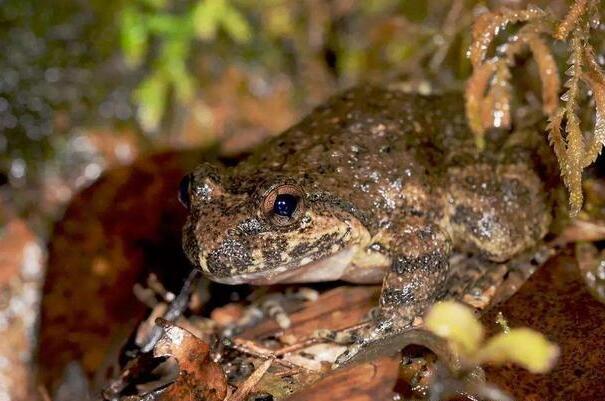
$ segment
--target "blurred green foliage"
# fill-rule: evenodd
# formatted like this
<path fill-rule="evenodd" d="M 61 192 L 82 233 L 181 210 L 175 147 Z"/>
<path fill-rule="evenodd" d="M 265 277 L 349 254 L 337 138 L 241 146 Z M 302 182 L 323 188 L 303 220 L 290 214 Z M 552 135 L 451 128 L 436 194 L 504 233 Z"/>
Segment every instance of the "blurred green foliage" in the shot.
<path fill-rule="evenodd" d="M 218 55 L 237 63 L 237 59 L 262 65 L 266 68 L 300 75 L 314 63 L 334 80 L 333 84 L 349 83 L 378 70 L 382 72 L 400 70 L 406 75 L 418 76 L 423 74 L 413 70 L 421 67 L 422 62 L 433 57 L 438 47 L 443 47 L 432 62 L 433 76 L 448 76 L 451 85 L 453 77 L 457 83 L 469 73 L 462 48 L 469 42 L 455 38 L 460 32 L 467 35 L 463 28 L 470 24 L 470 14 L 474 1 L 456 9 L 447 32 L 440 32 L 441 27 L 451 11 L 439 1 L 400 1 L 394 0 L 346 1 L 228 0 L 131 0 L 124 5 L 119 18 L 121 48 L 128 65 L 134 69 L 145 69 L 145 75 L 132 97 L 138 106 L 138 120 L 145 131 L 154 132 L 159 128 L 171 98 L 183 104 L 190 101 L 198 89 L 195 62 L 195 56 L 210 57 Z M 450 52 L 450 46 L 455 46 L 453 68 L 441 69 L 442 62 Z M 321 83 L 322 78 L 316 74 L 315 78 Z"/>
<path fill-rule="evenodd" d="M 192 50 L 194 40 L 213 41 L 220 30 L 236 43 L 243 43 L 249 41 L 251 34 L 250 27 L 244 16 L 227 0 L 205 0 L 186 5 L 185 9 L 179 12 L 174 12 L 173 4 L 166 0 L 135 0 L 125 6 L 121 14 L 120 28 L 122 49 L 127 63 L 134 68 L 139 67 L 144 62 L 153 39 L 159 41 L 158 51 L 152 57 L 151 70 L 135 91 L 134 98 L 139 108 L 139 120 L 143 128 L 149 132 L 157 129 L 165 110 L 171 88 L 178 102 L 187 102 L 192 98 L 194 90 L 194 79 L 187 66 Z"/>

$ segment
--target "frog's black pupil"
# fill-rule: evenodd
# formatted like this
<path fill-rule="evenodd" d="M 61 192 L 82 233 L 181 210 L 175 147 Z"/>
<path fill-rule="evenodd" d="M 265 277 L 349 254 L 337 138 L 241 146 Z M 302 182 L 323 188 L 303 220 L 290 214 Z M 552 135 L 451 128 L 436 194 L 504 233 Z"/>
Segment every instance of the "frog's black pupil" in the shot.
<path fill-rule="evenodd" d="M 179 185 L 178 198 L 180 202 L 185 208 L 189 208 L 190 206 L 190 201 L 189 190 L 191 178 L 190 175 L 186 175 L 181 181 Z"/>
<path fill-rule="evenodd" d="M 276 197 L 273 207 L 273 210 L 275 214 L 286 217 L 292 217 L 297 207 L 298 201 L 298 197 L 290 194 L 281 194 Z"/>

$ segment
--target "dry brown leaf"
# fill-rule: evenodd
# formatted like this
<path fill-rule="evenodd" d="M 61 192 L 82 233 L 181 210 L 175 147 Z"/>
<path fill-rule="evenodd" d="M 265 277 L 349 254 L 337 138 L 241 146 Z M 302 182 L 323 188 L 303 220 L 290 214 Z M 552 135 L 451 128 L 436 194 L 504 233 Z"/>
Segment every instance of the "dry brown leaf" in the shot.
<path fill-rule="evenodd" d="M 209 345 L 204 342 L 186 330 L 161 319 L 157 322 L 164 328 L 164 334 L 154 348 L 154 357 L 173 357 L 177 360 L 179 367 L 179 373 L 176 381 L 163 390 L 157 392 L 157 398 L 151 398 L 155 401 L 184 400 L 195 401 L 223 401 L 227 394 L 227 380 L 221 367 L 209 357 Z"/>
<path fill-rule="evenodd" d="M 259 365 L 256 369 L 237 389 L 228 399 L 227 401 L 244 401 L 250 392 L 254 387 L 261 379 L 270 367 L 273 361 L 272 359 L 267 359 Z"/>

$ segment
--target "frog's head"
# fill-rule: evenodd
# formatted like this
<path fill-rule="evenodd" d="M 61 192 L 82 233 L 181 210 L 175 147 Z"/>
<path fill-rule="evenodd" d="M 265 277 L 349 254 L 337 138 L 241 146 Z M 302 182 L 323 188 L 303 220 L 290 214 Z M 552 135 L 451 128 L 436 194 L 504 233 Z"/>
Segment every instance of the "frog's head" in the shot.
<path fill-rule="evenodd" d="M 324 281 L 338 279 L 349 264 L 360 244 L 368 239 L 368 232 L 355 216 L 355 210 L 314 186 L 310 192 L 301 179 L 270 174 L 263 178 L 257 172 L 250 177 L 222 174 L 217 168 L 204 163 L 183 179 L 180 190 L 180 200 L 190 211 L 183 233 L 184 250 L 191 261 L 212 280 L 230 284 L 246 283 L 259 284 L 282 282 Z"/>

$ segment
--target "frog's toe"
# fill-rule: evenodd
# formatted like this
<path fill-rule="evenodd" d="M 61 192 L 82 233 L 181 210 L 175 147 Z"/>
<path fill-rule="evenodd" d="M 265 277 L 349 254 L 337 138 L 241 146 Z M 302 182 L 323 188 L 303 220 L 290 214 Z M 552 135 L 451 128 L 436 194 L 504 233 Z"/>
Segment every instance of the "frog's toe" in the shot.
<path fill-rule="evenodd" d="M 306 302 L 312 302 L 318 299 L 319 293 L 315 290 L 303 287 L 295 290 L 289 289 L 283 292 L 272 293 L 262 296 L 257 299 L 247 308 L 242 317 L 235 326 L 242 327 L 249 327 L 254 326 L 267 318 L 274 320 L 280 328 L 284 330 L 289 328 L 291 324 L 289 313 L 301 309 Z"/>
<path fill-rule="evenodd" d="M 369 310 L 365 316 L 367 320 L 373 321 L 377 321 L 381 316 L 381 308 L 378 306 L 376 306 Z"/>
<path fill-rule="evenodd" d="M 334 364 L 335 368 L 341 366 L 361 360 L 372 356 L 367 351 L 371 348 L 373 344 L 379 341 L 384 335 L 384 328 L 380 326 L 373 325 L 342 333 L 339 333 L 340 337 L 336 337 L 333 341 L 334 341 L 342 345 L 347 345 L 347 349 L 337 358 Z"/>
<path fill-rule="evenodd" d="M 293 300 L 291 301 L 306 302 L 312 302 L 316 301 L 319 297 L 319 292 L 314 289 L 306 287 L 302 287 L 295 290 L 286 290 L 285 294 L 286 298 Z"/>
<path fill-rule="evenodd" d="M 267 316 L 275 321 L 281 329 L 287 329 L 291 326 L 291 322 L 290 318 L 288 314 L 282 305 L 280 297 L 276 297 L 274 298 L 268 299 L 263 302 L 260 307 L 264 315 Z"/>
<path fill-rule="evenodd" d="M 304 303 L 317 301 L 319 294 L 315 289 L 303 287 L 295 290 L 287 289 L 284 293 L 280 293 L 266 296 L 260 303 L 260 308 L 264 315 L 276 321 L 276 322 L 281 329 L 286 329 L 290 327 L 291 321 L 288 312 L 302 308 Z"/>
<path fill-rule="evenodd" d="M 360 341 L 360 334 L 355 330 L 347 330 L 343 331 L 339 330 L 323 329 L 319 329 L 314 332 L 313 337 L 324 340 L 334 343 L 338 345 L 350 345 Z"/>

